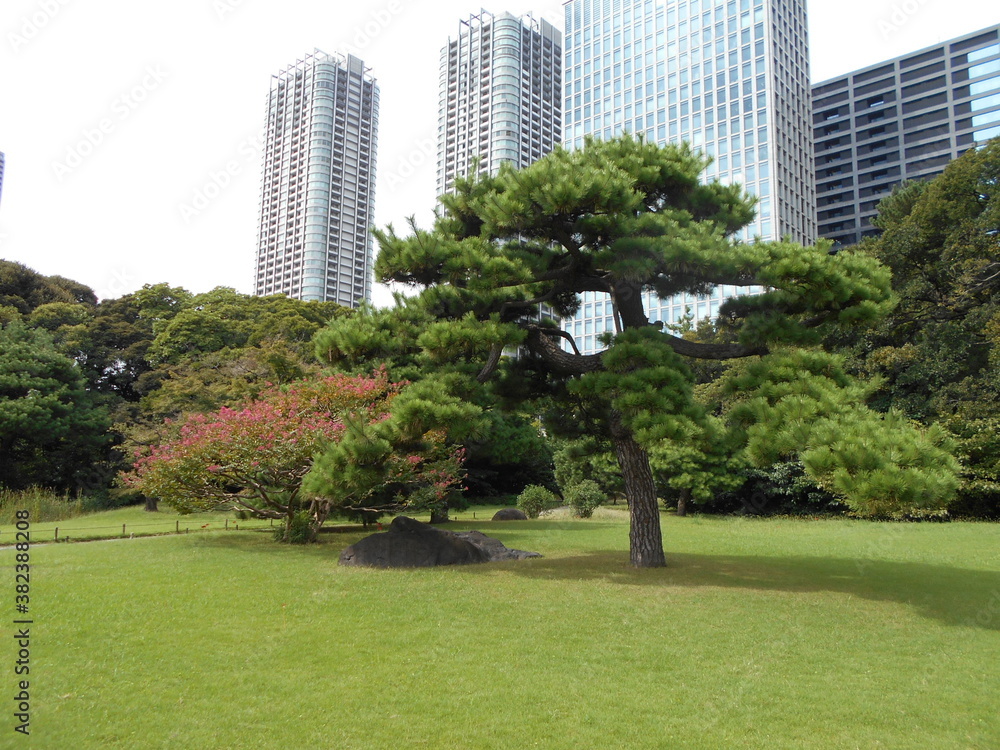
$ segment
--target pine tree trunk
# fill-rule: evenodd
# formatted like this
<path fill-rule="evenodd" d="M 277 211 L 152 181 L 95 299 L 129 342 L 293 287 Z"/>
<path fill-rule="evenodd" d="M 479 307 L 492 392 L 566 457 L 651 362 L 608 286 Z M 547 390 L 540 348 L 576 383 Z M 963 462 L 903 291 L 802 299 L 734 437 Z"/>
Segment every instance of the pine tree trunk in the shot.
<path fill-rule="evenodd" d="M 676 515 L 683 517 L 687 515 L 688 502 L 689 502 L 691 496 L 691 492 L 690 488 L 683 488 L 679 491 Z"/>
<path fill-rule="evenodd" d="M 431 512 L 430 521 L 431 524 L 438 524 L 447 523 L 450 521 L 449 514 L 449 510 L 447 506 L 440 508 L 433 508 Z"/>
<path fill-rule="evenodd" d="M 666 563 L 663 548 L 658 505 L 655 486 L 647 453 L 635 440 L 630 430 L 622 424 L 620 415 L 616 412 L 611 413 L 611 435 L 619 465 L 622 471 L 630 512 L 630 563 L 637 568 L 664 567 Z"/>
<path fill-rule="evenodd" d="M 158 499 L 154 497 L 145 497 L 145 506 L 144 510 L 147 512 L 158 512 Z"/>

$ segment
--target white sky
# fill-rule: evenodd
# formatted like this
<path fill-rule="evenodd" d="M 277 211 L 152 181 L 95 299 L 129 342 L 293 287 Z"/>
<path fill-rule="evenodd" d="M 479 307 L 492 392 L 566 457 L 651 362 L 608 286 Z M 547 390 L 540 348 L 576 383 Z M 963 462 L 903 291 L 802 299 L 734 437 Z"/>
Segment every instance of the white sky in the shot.
<path fill-rule="evenodd" d="M 481 9 L 483 0 L 369 0 L 320 2 L 303 0 L 3 0 L 0 15 L 0 148 L 7 160 L 0 214 L 0 258 L 21 262 L 46 275 L 59 274 L 92 286 L 101 297 L 117 297 L 149 283 L 168 282 L 199 293 L 221 285 L 252 292 L 260 163 L 257 139 L 263 123 L 270 76 L 316 47 L 330 53 L 352 51 L 371 67 L 381 89 L 375 224 L 403 226 L 405 217 L 414 214 L 425 224 L 434 205 L 434 172 L 439 50 L 457 32 L 460 20 Z M 1000 22 L 1000 7 L 992 0 L 811 0 L 809 24 L 813 81 L 819 81 Z M 512 1 L 487 7 L 492 12 L 532 13 L 562 27 L 562 0 Z M 386 292 L 377 289 L 375 303 L 386 303 Z"/>

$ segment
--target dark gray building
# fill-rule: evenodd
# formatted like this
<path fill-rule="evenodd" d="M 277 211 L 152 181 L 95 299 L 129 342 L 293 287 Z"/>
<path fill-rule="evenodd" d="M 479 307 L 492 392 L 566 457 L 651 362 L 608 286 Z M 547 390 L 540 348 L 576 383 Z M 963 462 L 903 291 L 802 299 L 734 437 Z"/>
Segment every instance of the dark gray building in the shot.
<path fill-rule="evenodd" d="M 1000 135 L 1000 24 L 812 86 L 816 181 L 819 235 L 844 245 L 856 244 L 861 238 L 878 232 L 870 224 L 878 202 L 903 180 L 928 179 L 941 173 L 947 164 L 966 150 Z"/>

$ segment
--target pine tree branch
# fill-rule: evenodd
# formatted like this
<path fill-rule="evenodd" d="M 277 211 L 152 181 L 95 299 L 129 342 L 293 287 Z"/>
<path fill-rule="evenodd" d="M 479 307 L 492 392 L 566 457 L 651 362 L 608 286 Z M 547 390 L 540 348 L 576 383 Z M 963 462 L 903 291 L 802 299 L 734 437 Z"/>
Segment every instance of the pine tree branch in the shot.
<path fill-rule="evenodd" d="M 555 329 L 545 329 L 536 326 L 529 329 L 529 334 L 526 343 L 529 350 L 541 359 L 554 374 L 563 375 L 581 375 L 588 372 L 603 370 L 604 366 L 600 354 L 590 355 L 580 355 L 575 346 L 576 354 L 571 354 L 562 350 L 552 339 L 570 335 L 565 332 Z"/>
<path fill-rule="evenodd" d="M 504 348 L 502 344 L 496 344 L 491 350 L 488 360 L 486 364 L 477 376 L 476 380 L 480 383 L 485 383 L 494 373 L 498 365 Z"/>

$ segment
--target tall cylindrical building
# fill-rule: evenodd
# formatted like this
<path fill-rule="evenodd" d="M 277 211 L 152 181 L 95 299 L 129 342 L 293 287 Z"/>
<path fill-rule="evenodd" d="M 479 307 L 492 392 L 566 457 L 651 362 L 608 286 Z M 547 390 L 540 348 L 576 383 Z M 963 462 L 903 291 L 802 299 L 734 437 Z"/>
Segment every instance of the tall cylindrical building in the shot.
<path fill-rule="evenodd" d="M 353 56 L 333 56 L 317 51 L 274 75 L 269 93 L 261 197 L 256 282 L 257 295 L 282 293 L 297 299 L 331 301 L 353 308 L 371 299 L 373 242 L 370 231 L 373 220 L 379 89 L 361 60 Z"/>
<path fill-rule="evenodd" d="M 484 11 L 461 22 L 459 34 L 442 49 L 440 65 L 437 194 L 451 191 L 456 177 L 465 177 L 476 161 L 480 172 L 495 174 L 503 162 L 519 168 L 526 166 L 552 150 L 561 140 L 562 34 L 546 20 L 537 21 L 530 16 L 518 18 L 508 13 L 496 15 Z"/>

